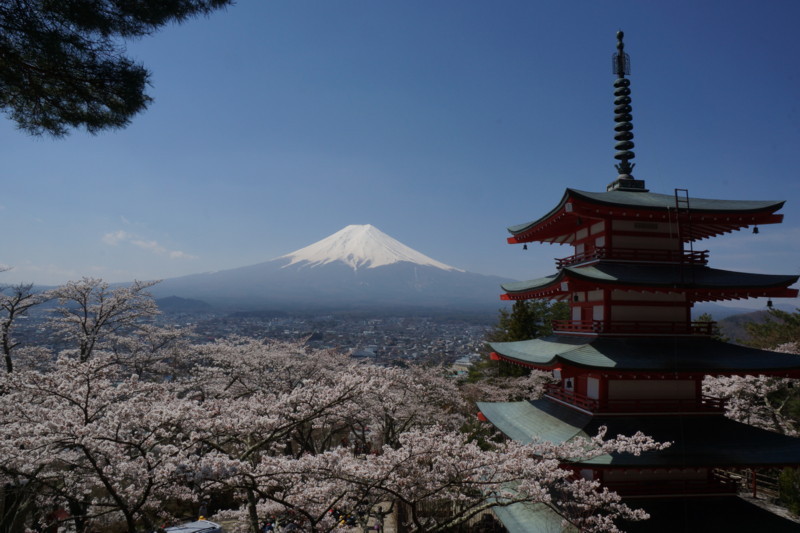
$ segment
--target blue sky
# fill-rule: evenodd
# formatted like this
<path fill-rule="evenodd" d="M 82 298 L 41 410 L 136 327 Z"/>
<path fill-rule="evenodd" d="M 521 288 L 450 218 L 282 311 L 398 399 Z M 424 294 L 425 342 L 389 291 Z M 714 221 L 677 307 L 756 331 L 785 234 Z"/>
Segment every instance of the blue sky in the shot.
<path fill-rule="evenodd" d="M 526 279 L 554 272 L 553 258 L 571 255 L 567 248 L 543 245 L 523 249 L 506 244 L 506 227 L 537 218 L 558 202 L 566 187 L 601 191 L 614 177 L 611 57 L 617 29 L 624 29 L 632 66 L 636 174 L 652 191 L 671 194 L 675 188 L 688 188 L 690 196 L 787 200 L 784 224 L 697 244 L 695 249 L 710 249 L 712 267 L 786 274 L 800 273 L 800 185 L 797 155 L 800 147 L 800 3 L 793 1 L 503 1 L 285 1 L 241 0 L 234 7 L 128 44 L 129 54 L 152 70 L 152 105 L 126 129 L 93 136 L 78 131 L 63 139 L 28 137 L 7 120 L 0 121 L 3 188 L 0 219 L 5 228 L 0 262 L 12 266 L 1 281 L 54 284 L 88 275 L 114 281 L 163 278 L 248 265 L 274 258 L 319 240 L 349 224 L 370 224 L 439 261 L 474 272 Z"/>

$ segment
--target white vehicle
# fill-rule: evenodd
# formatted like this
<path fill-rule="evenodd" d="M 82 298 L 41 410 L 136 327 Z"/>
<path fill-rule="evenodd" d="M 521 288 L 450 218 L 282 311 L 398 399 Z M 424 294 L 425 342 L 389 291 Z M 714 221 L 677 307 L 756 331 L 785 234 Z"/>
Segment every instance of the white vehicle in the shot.
<path fill-rule="evenodd" d="M 169 527 L 162 530 L 168 533 L 223 533 L 222 525 L 206 520 L 200 520 L 176 526 Z"/>

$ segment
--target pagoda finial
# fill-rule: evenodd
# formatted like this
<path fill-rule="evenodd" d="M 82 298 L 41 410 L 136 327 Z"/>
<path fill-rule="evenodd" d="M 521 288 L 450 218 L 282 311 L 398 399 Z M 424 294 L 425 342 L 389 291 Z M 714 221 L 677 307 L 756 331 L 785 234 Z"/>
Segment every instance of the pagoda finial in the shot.
<path fill-rule="evenodd" d="M 624 77 L 630 74 L 630 57 L 625 53 L 623 39 L 624 35 L 623 31 L 617 31 L 617 52 L 612 55 L 612 71 L 617 77 L 614 83 L 615 127 L 616 153 L 613 157 L 621 162 L 615 166 L 619 174 L 616 181 L 609 185 L 608 189 L 633 189 L 640 190 L 644 189 L 644 182 L 633 178 L 632 171 L 635 165 L 629 161 L 635 157 L 635 153 L 630 150 L 634 147 L 632 117 L 630 81 Z"/>

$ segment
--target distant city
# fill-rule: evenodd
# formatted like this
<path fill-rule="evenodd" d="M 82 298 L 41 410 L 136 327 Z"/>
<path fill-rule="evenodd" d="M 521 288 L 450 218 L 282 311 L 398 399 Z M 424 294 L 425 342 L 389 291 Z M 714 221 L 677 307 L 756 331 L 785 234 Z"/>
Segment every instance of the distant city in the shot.
<path fill-rule="evenodd" d="M 194 342 L 203 343 L 234 335 L 285 341 L 303 341 L 311 347 L 336 349 L 377 364 L 389 365 L 410 363 L 441 364 L 466 363 L 477 358 L 484 344 L 484 340 L 493 323 L 489 314 L 465 318 L 457 318 L 433 314 L 429 316 L 388 316 L 370 317 L 366 315 L 331 314 L 307 315 L 302 316 L 252 312 L 245 313 L 219 314 L 209 312 L 201 314 L 193 313 L 165 313 L 155 318 L 159 325 L 185 328 Z M 43 309 L 33 312 L 16 326 L 15 335 L 25 345 L 39 345 L 58 349 L 49 331 L 44 326 L 51 313 Z"/>
<path fill-rule="evenodd" d="M 191 322 L 196 319 L 190 316 L 184 326 L 191 326 L 198 337 L 207 340 L 233 335 L 280 340 L 305 340 L 309 346 L 316 348 L 329 348 L 342 350 L 357 358 L 363 358 L 379 364 L 396 364 L 404 362 L 417 362 L 450 364 L 460 359 L 477 356 L 483 345 L 485 336 L 490 327 L 488 323 L 476 323 L 433 316 L 412 316 L 370 318 L 333 315 L 303 316 L 264 316 L 249 313 L 223 316 L 206 316 Z"/>

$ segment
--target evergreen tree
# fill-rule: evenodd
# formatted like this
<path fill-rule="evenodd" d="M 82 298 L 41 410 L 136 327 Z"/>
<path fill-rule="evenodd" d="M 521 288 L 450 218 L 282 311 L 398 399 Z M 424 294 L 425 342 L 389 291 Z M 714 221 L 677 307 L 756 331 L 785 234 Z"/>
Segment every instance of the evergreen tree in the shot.
<path fill-rule="evenodd" d="M 552 320 L 565 320 L 569 318 L 569 305 L 565 302 L 553 302 L 541 300 L 516 300 L 510 310 L 500 308 L 497 325 L 486 335 L 486 342 L 508 342 L 532 339 L 546 336 L 552 333 Z M 496 373 L 502 376 L 522 376 L 529 372 L 524 368 L 502 362 L 498 365 L 493 365 L 489 359 L 488 350 L 482 360 L 470 370 L 469 381 L 477 381 L 488 375 Z"/>
<path fill-rule="evenodd" d="M 780 502 L 784 505 L 795 515 L 800 514 L 800 473 L 797 469 L 791 468 L 786 468 L 781 471 L 778 479 L 779 497 Z"/>
<path fill-rule="evenodd" d="M 712 315 L 709 313 L 703 313 L 697 318 L 697 322 L 703 322 L 712 323 L 712 336 L 715 340 L 719 340 L 724 342 L 728 342 L 728 338 L 722 335 L 721 331 L 718 325 L 714 320 Z"/>
<path fill-rule="evenodd" d="M 125 55 L 124 41 L 151 34 L 167 24 L 181 22 L 193 16 L 205 14 L 230 4 L 233 0 L 148 0 L 136 1 L 114 0 L 0 0 L 0 107 L 25 131 L 34 135 L 49 134 L 62 137 L 71 128 L 83 127 L 92 134 L 104 129 L 125 127 L 134 115 L 145 109 L 151 98 L 144 93 L 149 74 L 146 69 Z"/>
<path fill-rule="evenodd" d="M 487 342 L 507 342 L 532 339 L 552 334 L 552 320 L 565 320 L 569 318 L 569 305 L 565 302 L 552 302 L 541 300 L 516 300 L 513 305 L 511 311 L 502 308 L 499 312 L 498 322 L 493 330 L 487 336 Z"/>
<path fill-rule="evenodd" d="M 769 317 L 764 323 L 758 323 L 752 322 L 745 325 L 749 338 L 746 344 L 759 348 L 763 348 L 770 349 L 783 344 L 800 342 L 800 312 L 797 311 L 792 313 L 775 309 L 769 309 Z"/>

